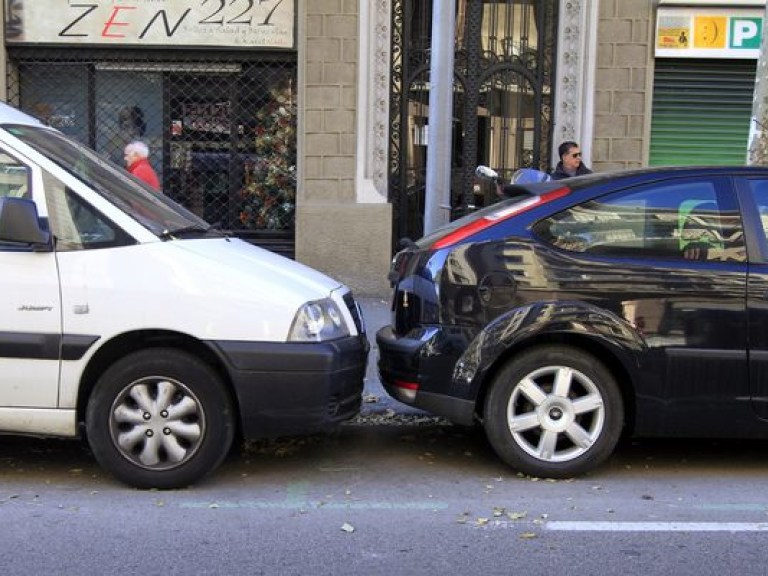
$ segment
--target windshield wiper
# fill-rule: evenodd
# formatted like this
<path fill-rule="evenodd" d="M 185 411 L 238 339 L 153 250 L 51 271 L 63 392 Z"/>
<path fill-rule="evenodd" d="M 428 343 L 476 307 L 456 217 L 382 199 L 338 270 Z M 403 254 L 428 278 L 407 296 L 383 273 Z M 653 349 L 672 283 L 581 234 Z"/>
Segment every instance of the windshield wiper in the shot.
<path fill-rule="evenodd" d="M 171 230 L 165 230 L 159 235 L 162 240 L 169 240 L 185 238 L 190 238 L 205 237 L 211 232 L 215 230 L 212 226 L 205 227 L 198 225 L 187 226 L 178 228 Z"/>

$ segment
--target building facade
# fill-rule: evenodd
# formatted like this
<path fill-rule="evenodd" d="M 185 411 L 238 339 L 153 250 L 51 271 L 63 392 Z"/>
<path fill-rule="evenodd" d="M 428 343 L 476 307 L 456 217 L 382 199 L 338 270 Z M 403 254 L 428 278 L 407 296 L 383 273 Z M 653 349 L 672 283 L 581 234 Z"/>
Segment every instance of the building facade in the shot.
<path fill-rule="evenodd" d="M 431 0 L 269 0 L 257 3 L 184 0 L 69 3 L 67 9 L 45 10 L 46 0 L 6 0 L 1 89 L 7 101 L 26 109 L 119 162 L 122 145 L 134 137 L 148 141 L 166 194 L 237 235 L 305 262 L 349 284 L 359 294 L 386 295 L 388 266 L 399 236 L 416 231 L 423 204 L 426 131 Z M 522 166 L 552 167 L 559 141 L 578 140 L 588 165 L 599 172 L 654 164 L 714 163 L 710 150 L 731 150 L 721 161 L 736 162 L 749 130 L 756 57 L 754 29 L 761 30 L 764 5 L 756 1 L 676 3 L 659 0 L 457 0 L 454 106 L 452 200 L 455 215 L 490 197 L 468 175 L 476 164 L 489 164 L 506 172 Z"/>
<path fill-rule="evenodd" d="M 750 133 L 755 127 L 752 116 L 756 69 L 765 12 L 765 2 L 745 0 L 726 2 L 707 0 L 692 1 L 660 0 L 651 1 L 599 0 L 593 93 L 587 90 L 586 97 L 592 99 L 593 117 L 590 158 L 594 169 L 601 171 L 616 170 L 651 165 L 745 164 Z"/>

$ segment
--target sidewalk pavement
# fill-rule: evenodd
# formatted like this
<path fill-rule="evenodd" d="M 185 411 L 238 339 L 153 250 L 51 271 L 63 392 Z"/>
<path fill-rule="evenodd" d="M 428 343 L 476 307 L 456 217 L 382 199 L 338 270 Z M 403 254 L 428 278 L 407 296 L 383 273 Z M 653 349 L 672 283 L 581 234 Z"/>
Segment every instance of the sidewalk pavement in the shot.
<path fill-rule="evenodd" d="M 362 415 L 371 414 L 387 413 L 421 415 L 428 414 L 423 411 L 409 406 L 398 401 L 389 396 L 382 386 L 378 374 L 378 350 L 375 339 L 376 333 L 381 327 L 390 324 L 391 318 L 389 297 L 366 297 L 356 297 L 361 308 L 366 327 L 367 336 L 371 345 L 364 385 Z"/>

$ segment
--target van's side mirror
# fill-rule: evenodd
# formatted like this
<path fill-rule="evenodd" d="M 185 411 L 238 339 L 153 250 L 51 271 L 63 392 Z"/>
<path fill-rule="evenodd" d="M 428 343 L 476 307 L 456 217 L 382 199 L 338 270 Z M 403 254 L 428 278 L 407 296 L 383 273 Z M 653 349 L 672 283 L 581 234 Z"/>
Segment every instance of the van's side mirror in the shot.
<path fill-rule="evenodd" d="M 50 233 L 41 228 L 36 205 L 32 200 L 14 197 L 1 197 L 0 202 L 0 242 L 4 242 L 29 245 L 34 248 L 50 247 Z"/>

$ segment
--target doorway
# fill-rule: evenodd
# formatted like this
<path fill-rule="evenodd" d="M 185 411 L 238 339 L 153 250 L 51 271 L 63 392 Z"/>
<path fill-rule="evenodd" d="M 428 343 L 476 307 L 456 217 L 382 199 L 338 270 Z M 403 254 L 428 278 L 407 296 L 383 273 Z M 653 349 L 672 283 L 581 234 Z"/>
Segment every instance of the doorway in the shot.
<path fill-rule="evenodd" d="M 456 0 L 456 10 L 452 130 L 451 211 L 453 219 L 496 200 L 495 192 L 490 185 L 476 180 L 473 170 L 480 164 L 491 166 L 506 180 L 519 168 L 529 167 L 545 169 L 549 166 L 552 129 L 552 102 L 558 2 L 554 0 Z M 429 83 L 432 28 L 432 0 L 394 0 L 392 16 L 393 36 L 391 71 L 391 108 L 389 196 L 394 212 L 394 239 L 420 237 L 423 232 L 424 195 L 426 188 L 427 137 L 429 128 Z"/>

